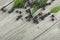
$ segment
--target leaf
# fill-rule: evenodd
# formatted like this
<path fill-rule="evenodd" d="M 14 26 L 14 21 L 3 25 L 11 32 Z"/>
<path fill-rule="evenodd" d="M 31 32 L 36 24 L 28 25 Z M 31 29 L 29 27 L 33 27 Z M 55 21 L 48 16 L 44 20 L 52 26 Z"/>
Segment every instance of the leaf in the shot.
<path fill-rule="evenodd" d="M 34 1 L 35 5 L 33 7 L 32 13 L 35 13 L 40 7 L 35 3 L 40 3 L 40 6 L 44 5 L 48 0 L 36 0 Z"/>
<path fill-rule="evenodd" d="M 25 4 L 25 0 L 15 0 L 14 3 L 14 7 L 18 7 L 19 4 L 24 5 Z"/>
<path fill-rule="evenodd" d="M 40 8 L 36 5 L 34 5 L 33 8 L 32 13 L 34 13 Z"/>
<path fill-rule="evenodd" d="M 45 4 L 48 0 L 35 0 L 34 3 L 39 3 L 41 5 Z"/>
<path fill-rule="evenodd" d="M 58 6 L 54 7 L 51 11 L 51 13 L 58 13 L 56 12 L 60 11 L 60 6 Z"/>

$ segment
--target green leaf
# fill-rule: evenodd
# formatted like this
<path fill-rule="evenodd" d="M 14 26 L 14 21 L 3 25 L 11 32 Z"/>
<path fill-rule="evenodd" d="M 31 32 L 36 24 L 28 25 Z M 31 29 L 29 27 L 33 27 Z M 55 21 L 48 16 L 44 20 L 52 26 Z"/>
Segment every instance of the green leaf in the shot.
<path fill-rule="evenodd" d="M 40 8 L 36 5 L 34 5 L 33 8 L 32 13 L 34 13 Z"/>
<path fill-rule="evenodd" d="M 39 9 L 41 8 L 36 4 L 39 3 L 40 3 L 40 6 L 44 5 L 48 0 L 34 0 L 35 5 L 33 7 L 32 13 L 34 13 Z"/>
<path fill-rule="evenodd" d="M 25 4 L 25 0 L 15 0 L 14 3 L 14 7 L 17 8 L 19 4 L 24 5 Z"/>
<path fill-rule="evenodd" d="M 48 0 L 35 0 L 34 3 L 39 3 L 41 5 L 45 4 Z"/>
<path fill-rule="evenodd" d="M 56 12 L 60 11 L 60 6 L 58 6 L 54 7 L 51 11 L 51 13 L 58 13 Z"/>

